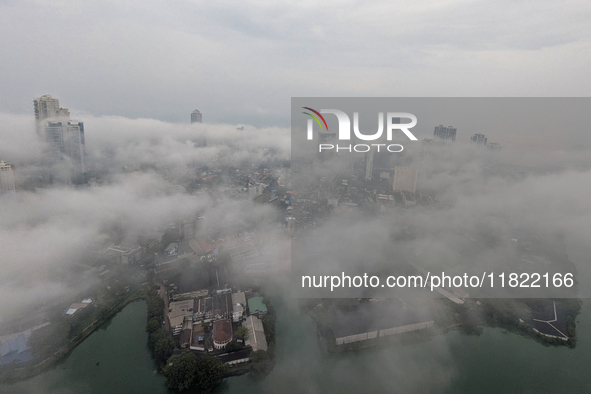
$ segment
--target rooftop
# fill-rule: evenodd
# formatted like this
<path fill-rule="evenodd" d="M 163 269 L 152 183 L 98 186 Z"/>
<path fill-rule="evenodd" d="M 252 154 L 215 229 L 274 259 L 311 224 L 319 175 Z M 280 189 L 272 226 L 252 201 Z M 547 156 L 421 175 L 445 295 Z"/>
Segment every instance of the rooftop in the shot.
<path fill-rule="evenodd" d="M 248 299 L 248 306 L 251 314 L 257 311 L 262 312 L 267 312 L 267 308 L 265 304 L 263 302 L 263 297 L 255 297 Z"/>
<path fill-rule="evenodd" d="M 246 319 L 245 324 L 248 330 L 248 336 L 246 340 L 246 345 L 250 345 L 254 351 L 261 350 L 267 350 L 267 343 L 262 322 L 258 317 L 251 315 Z"/>
<path fill-rule="evenodd" d="M 232 325 L 229 319 L 218 320 L 218 321 L 214 322 L 213 329 L 213 339 L 215 342 L 222 343 L 226 342 L 232 338 Z"/>
<path fill-rule="evenodd" d="M 240 304 L 246 305 L 246 300 L 245 293 L 243 292 L 236 292 L 238 293 L 233 293 L 231 297 L 232 297 L 232 303 L 233 305 Z"/>
<path fill-rule="evenodd" d="M 182 329 L 179 339 L 179 343 L 181 347 L 186 347 L 190 345 L 191 343 L 192 329 L 184 329 L 183 331 Z"/>
<path fill-rule="evenodd" d="M 190 317 L 192 320 L 194 304 L 194 299 L 182 301 L 175 302 L 169 303 L 169 309 L 168 318 L 171 326 L 176 327 L 180 325 L 184 322 L 185 318 Z"/>

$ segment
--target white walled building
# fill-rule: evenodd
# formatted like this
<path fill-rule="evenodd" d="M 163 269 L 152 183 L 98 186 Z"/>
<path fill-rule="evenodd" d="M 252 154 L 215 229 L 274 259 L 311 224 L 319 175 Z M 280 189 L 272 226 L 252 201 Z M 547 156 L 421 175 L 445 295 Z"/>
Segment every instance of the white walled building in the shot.
<path fill-rule="evenodd" d="M 66 118 L 70 116 L 69 110 L 65 108 L 61 108 L 59 105 L 59 100 L 47 94 L 33 100 L 35 117 L 38 122 L 48 119 L 56 119 L 60 117 L 64 117 Z"/>
<path fill-rule="evenodd" d="M 246 339 L 246 346 L 251 346 L 253 351 L 262 350 L 267 350 L 268 346 L 266 340 L 264 329 L 262 322 L 257 316 L 251 315 L 246 318 L 245 324 L 248 330 L 248 336 Z"/>
<path fill-rule="evenodd" d="M 9 164 L 3 161 L 0 161 L 0 195 L 5 194 L 13 194 L 16 192 L 14 172 L 14 164 Z"/>

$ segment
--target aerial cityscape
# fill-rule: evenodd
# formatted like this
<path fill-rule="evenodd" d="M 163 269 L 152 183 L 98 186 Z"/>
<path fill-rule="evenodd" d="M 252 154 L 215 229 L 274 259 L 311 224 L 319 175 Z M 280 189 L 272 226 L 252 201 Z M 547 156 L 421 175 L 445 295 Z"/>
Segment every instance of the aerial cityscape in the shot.
<path fill-rule="evenodd" d="M 352 256 L 363 255 L 364 264 L 376 260 L 374 271 L 399 269 L 416 275 L 442 267 L 449 273 L 494 258 L 523 273 L 533 266 L 552 272 L 576 271 L 565 250 L 563 230 L 540 230 L 533 214 L 524 206 L 495 208 L 490 214 L 439 228 L 437 224 L 461 203 L 450 199 L 451 194 L 431 180 L 449 169 L 427 169 L 425 165 L 449 165 L 447 154 L 463 155 L 455 171 L 464 172 L 463 167 L 492 182 L 503 179 L 512 188 L 534 176 L 553 176 L 557 169 L 503 163 L 502 145 L 477 132 L 468 137 L 455 127 L 437 125 L 407 153 L 393 157 L 387 150 L 350 155 L 318 153 L 302 164 L 296 151 L 290 167 L 289 151 L 275 140 L 271 147 L 260 142 L 242 158 L 241 143 L 266 132 L 238 127 L 207 125 L 200 110 L 194 110 L 180 133 L 191 133 L 190 148 L 195 152 L 179 162 L 160 161 L 146 152 L 159 152 L 164 141 L 141 147 L 145 156 L 131 163 L 128 153 L 135 142 L 128 142 L 123 155 L 109 144 L 102 147 L 109 160 L 99 157 L 92 138 L 85 138 L 84 122 L 70 119 L 70 110 L 60 107 L 59 99 L 47 94 L 33 100 L 35 135 L 39 145 L 38 156 L 20 166 L 2 161 L 2 194 L 7 230 L 38 231 L 62 214 L 68 220 L 50 231 L 82 231 L 67 250 L 46 244 L 39 252 L 57 261 L 49 267 L 32 262 L 26 271 L 15 270 L 10 285 L 24 279 L 35 297 L 20 297 L 17 308 L 5 307 L 1 350 L 2 380 L 10 384 L 32 378 L 56 367 L 99 328 L 140 299 L 147 304 L 145 330 L 157 373 L 164 375 L 167 388 L 213 390 L 227 377 L 248 374 L 260 380 L 272 372 L 276 355 L 276 302 L 285 302 L 293 275 L 304 268 L 301 258 L 321 267 L 327 255 L 345 266 Z M 389 292 L 383 297 L 364 294 L 346 298 L 328 298 L 307 293 L 296 302 L 299 315 L 307 315 L 315 323 L 318 345 L 327 354 L 339 354 L 416 341 L 426 341 L 450 331 L 479 336 L 485 327 L 497 327 L 548 346 L 576 348 L 577 341 L 576 321 L 582 304 L 575 293 L 557 298 L 508 298 L 504 288 L 502 298 L 478 297 L 466 283 L 462 284 L 436 284 L 436 299 Z M 345 227 L 347 236 L 359 237 L 357 245 L 324 240 L 326 251 L 310 245 L 312 235 L 318 241 L 323 233 L 340 234 Z M 371 257 L 364 245 L 382 241 L 373 231 L 390 233 L 383 244 L 391 251 Z M 48 212 L 19 212 L 31 196 L 43 196 Z M 65 288 L 39 301 L 34 283 Z M 311 276 L 304 276 L 302 289 L 321 287 Z M 16 248 L 7 245 L 8 256 L 21 259 Z M 373 227 L 367 235 L 355 228 L 361 224 Z M 50 233 L 36 238 L 39 243 L 52 242 Z M 92 200 L 87 202 L 75 201 L 80 194 Z M 321 143 L 331 142 L 333 137 L 324 134 Z M 25 218 L 28 230 L 16 224 Z M 453 252 L 452 263 L 444 256 Z M 521 210 L 516 221 L 513 209 Z"/>
<path fill-rule="evenodd" d="M 591 134 L 589 130 L 589 3 L 531 5 L 433 2 L 419 5 L 381 3 L 274 4 L 257 2 L 103 3 L 25 1 L 0 4 L 2 63 L 0 93 L 0 394 L 150 393 L 589 393 L 591 378 L 587 370 L 591 356 L 591 199 Z"/>

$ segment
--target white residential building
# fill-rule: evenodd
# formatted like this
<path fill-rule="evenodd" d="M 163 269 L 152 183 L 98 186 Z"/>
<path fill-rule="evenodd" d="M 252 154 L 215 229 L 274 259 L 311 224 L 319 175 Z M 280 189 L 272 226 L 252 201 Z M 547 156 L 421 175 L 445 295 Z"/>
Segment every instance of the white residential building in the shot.
<path fill-rule="evenodd" d="M 33 100 L 35 118 L 37 122 L 41 122 L 47 119 L 68 118 L 70 114 L 68 109 L 59 107 L 59 100 L 47 94 Z"/>
<path fill-rule="evenodd" d="M 14 168 L 14 164 L 9 164 L 3 161 L 0 161 L 0 195 L 5 194 L 14 194 L 16 191 L 15 185 Z"/>

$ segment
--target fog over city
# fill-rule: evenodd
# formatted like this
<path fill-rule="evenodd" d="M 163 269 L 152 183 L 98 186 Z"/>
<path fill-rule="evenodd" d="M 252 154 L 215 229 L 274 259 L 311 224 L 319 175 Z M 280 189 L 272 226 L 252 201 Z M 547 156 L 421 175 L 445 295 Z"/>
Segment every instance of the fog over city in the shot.
<path fill-rule="evenodd" d="M 588 70 L 591 38 L 588 27 L 591 10 L 587 0 L 569 1 L 568 6 L 551 1 L 541 1 L 533 8 L 529 3 L 461 1 L 437 1 L 419 4 L 384 1 L 372 2 L 339 1 L 284 3 L 226 1 L 213 4 L 200 1 L 183 1 L 174 5 L 160 1 L 136 2 L 94 1 L 73 5 L 66 1 L 25 0 L 0 2 L 0 46 L 8 55 L 3 60 L 2 73 L 10 77 L 0 79 L 0 110 L 22 114 L 30 112 L 30 99 L 49 92 L 93 116 L 114 115 L 181 122 L 192 107 L 199 107 L 211 122 L 253 124 L 259 126 L 288 126 L 289 96 L 459 97 L 464 96 L 587 96 L 591 83 Z"/>
<path fill-rule="evenodd" d="M 47 155 L 48 144 L 37 134 L 32 116 L 3 113 L 0 117 L 0 157 L 14 163 L 19 192 L 15 198 L 6 198 L 0 209 L 0 237 L 2 290 L 0 296 L 0 318 L 9 319 L 39 307 L 39 299 L 45 305 L 63 302 L 100 284 L 97 275 L 84 269 L 97 239 L 116 228 L 121 241 L 135 242 L 142 233 L 171 225 L 180 219 L 204 215 L 208 223 L 223 227 L 255 222 L 272 229 L 276 214 L 271 207 L 253 204 L 245 199 L 229 199 L 222 195 L 174 189 L 174 185 L 185 184 L 210 165 L 253 168 L 273 167 L 281 185 L 292 186 L 289 168 L 291 142 L 289 129 L 217 124 L 174 124 L 151 119 L 131 119 L 115 116 L 71 116 L 84 120 L 90 186 L 65 187 L 45 184 L 52 171 Z M 516 257 L 506 233 L 564 239 L 570 255 L 585 256 L 591 220 L 589 145 L 572 146 L 572 140 L 586 141 L 586 130 L 569 130 L 566 144 L 548 134 L 541 133 L 534 147 L 527 142 L 533 139 L 502 130 L 497 134 L 489 133 L 489 138 L 504 142 L 505 150 L 495 155 L 465 141 L 439 146 L 412 145 L 398 155 L 377 155 L 375 165 L 386 169 L 401 165 L 419 168 L 417 187 L 421 190 L 434 191 L 445 209 L 414 208 L 410 211 L 398 210 L 369 217 L 359 213 L 341 214 L 327 221 L 316 233 L 320 243 L 325 233 L 341 240 L 338 244 L 327 243 L 330 263 L 323 266 L 323 273 L 334 274 L 352 268 L 377 273 L 387 272 L 408 261 L 426 270 L 485 271 L 499 263 L 499 257 L 511 259 Z M 468 268 L 458 255 L 479 236 L 490 232 L 496 238 L 493 246 L 482 249 Z M 449 381 L 455 375 L 452 366 L 446 370 L 435 368 L 431 370 L 434 386 Z M 587 260 L 574 260 L 581 283 L 591 278 Z M 410 391 L 423 384 L 422 378 L 404 380 Z M 321 167 L 321 176 L 333 177 L 338 173 L 335 167 Z M 381 361 L 394 364 L 401 362 L 402 356 Z M 417 132 L 420 137 L 430 137 L 427 127 Z M 450 238 L 443 236 L 451 229 L 456 235 Z M 297 308 L 297 300 L 290 300 L 291 308 Z M 207 147 L 201 143 L 206 137 Z"/>
<path fill-rule="evenodd" d="M 206 389 L 195 375 L 187 387 L 231 393 L 468 393 L 589 391 L 591 268 L 591 124 L 588 120 L 591 83 L 591 2 L 438 0 L 427 2 L 302 1 L 296 3 L 182 0 L 173 4 L 159 1 L 0 0 L 0 164 L 0 309 L 0 394 L 138 392 L 161 394 L 183 389 L 174 379 L 179 355 L 195 355 L 190 363 L 212 358 L 221 366 L 216 383 Z M 376 113 L 412 113 L 417 119 L 413 141 L 396 129 L 392 141 L 404 145 L 402 152 L 318 152 L 318 143 L 350 144 L 339 139 L 340 121 L 328 108 L 360 113 L 361 130 L 367 137 L 376 130 Z M 369 287 L 331 289 L 331 284 L 305 286 L 304 276 L 377 275 L 383 283 L 386 277 L 442 274 L 495 275 L 495 291 L 462 285 L 420 289 Z M 574 286 L 561 293 L 543 287 L 515 292 L 498 286 L 500 273 L 548 273 L 551 288 L 555 272 L 574 274 Z M 315 118 L 316 109 L 325 114 L 328 125 Z"/>
<path fill-rule="evenodd" d="M 587 250 L 591 204 L 586 194 L 591 192 L 588 152 L 563 152 L 555 154 L 504 152 L 502 159 L 520 162 L 524 159 L 546 165 L 559 164 L 554 170 L 531 170 L 536 167 L 505 166 L 494 169 L 487 165 L 487 157 L 473 147 L 467 146 L 424 149 L 418 155 L 407 154 L 400 162 L 420 168 L 417 187 L 423 190 L 438 190 L 437 198 L 448 206 L 444 210 L 419 209 L 382 214 L 370 219 L 363 213 L 354 212 L 329 222 L 318 230 L 316 242 L 324 245 L 323 250 L 328 256 L 322 268 L 316 267 L 317 262 L 311 260 L 299 273 L 314 272 L 326 275 L 340 275 L 341 271 L 360 273 L 395 272 L 396 264 L 411 261 L 426 271 L 445 270 L 449 273 L 471 272 L 476 273 L 510 270 L 518 259 L 509 239 L 535 236 L 544 239 L 563 237 L 567 244 Z M 468 262 L 459 258 L 460 251 L 469 248 L 475 237 L 488 233 L 494 247 L 484 249 Z M 587 259 L 576 264 L 581 280 L 591 278 Z M 412 233 L 412 241 L 403 235 Z M 582 283 L 585 297 L 587 287 Z M 580 249 L 579 255 L 586 254 Z"/>
<path fill-rule="evenodd" d="M 46 155 L 47 143 L 36 134 L 34 120 L 31 116 L 2 114 L 0 156 L 16 165 L 16 177 L 19 190 L 18 197 L 3 204 L 0 210 L 1 224 L 0 248 L 3 256 L 1 261 L 2 293 L 0 311 L 2 317 L 42 298 L 47 301 L 66 292 L 79 291 L 90 284 L 68 272 L 89 250 L 98 235 L 111 225 L 123 225 L 124 234 L 139 235 L 143 230 L 160 228 L 185 217 L 190 217 L 209 208 L 208 215 L 211 221 L 228 224 L 236 220 L 248 218 L 258 212 L 221 199 L 213 209 L 211 198 L 204 194 L 192 196 L 186 193 L 171 193 L 166 190 L 174 183 L 182 183 L 194 177 L 195 170 L 213 160 L 223 160 L 226 165 L 243 165 L 257 167 L 262 163 L 289 160 L 289 135 L 287 129 L 243 127 L 242 131 L 231 125 L 181 125 L 146 119 L 133 120 L 120 117 L 85 117 L 88 162 L 92 172 L 100 174 L 101 183 L 89 188 L 36 188 L 52 169 Z M 212 145 L 223 141 L 224 145 L 209 147 L 197 147 L 196 141 L 207 135 Z M 59 268 L 59 275 L 50 275 L 51 271 Z M 261 214 L 265 215 L 265 209 L 260 207 Z"/>

